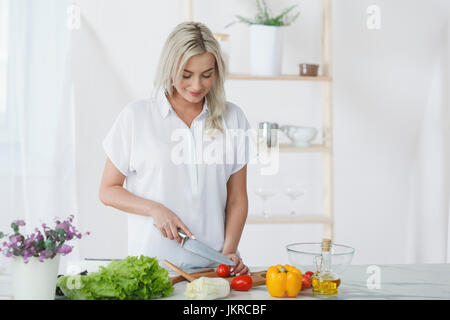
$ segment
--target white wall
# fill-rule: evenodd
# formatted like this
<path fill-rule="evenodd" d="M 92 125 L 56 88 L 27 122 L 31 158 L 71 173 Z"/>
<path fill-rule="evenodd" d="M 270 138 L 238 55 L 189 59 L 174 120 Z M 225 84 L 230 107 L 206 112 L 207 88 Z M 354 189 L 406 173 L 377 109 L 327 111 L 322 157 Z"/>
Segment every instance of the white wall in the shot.
<path fill-rule="evenodd" d="M 438 46 L 437 39 L 443 27 L 450 4 L 443 0 L 421 1 L 399 0 L 375 1 L 382 9 L 381 30 L 366 29 L 366 8 L 375 2 L 364 0 L 334 0 L 333 25 L 335 159 L 335 242 L 356 247 L 355 263 L 405 263 L 405 223 L 408 194 L 407 184 L 411 158 L 427 96 L 431 66 Z M 126 214 L 103 206 L 98 199 L 98 190 L 105 159 L 100 143 L 121 109 L 131 99 L 149 96 L 161 47 L 170 30 L 183 19 L 183 4 L 181 0 L 159 1 L 135 0 L 78 0 L 84 17 L 80 30 L 75 31 L 77 150 L 78 201 L 81 226 L 93 234 L 81 243 L 80 254 L 84 257 L 110 258 L 126 256 Z M 257 81 L 228 81 L 226 87 L 228 99 L 242 107 L 252 125 L 256 127 L 259 121 L 273 121 L 282 124 L 310 125 L 320 127 L 320 84 L 314 83 Z M 295 182 L 306 185 L 308 193 L 301 203 L 301 213 L 321 212 L 321 163 L 319 154 L 281 154 L 279 175 L 261 178 L 256 167 L 250 166 L 248 175 L 249 213 L 259 212 L 260 208 L 253 191 L 258 185 L 271 184 L 280 189 Z M 248 265 L 256 265 L 288 262 L 284 246 L 290 242 L 321 241 L 321 225 L 246 225 L 239 249 Z M 284 48 L 283 73 L 298 73 L 298 62 L 320 62 L 320 0 L 284 1 L 269 1 L 275 12 L 293 3 L 299 3 L 300 17 L 294 25 L 286 30 Z M 235 25 L 224 31 L 223 26 L 234 19 L 233 14 L 252 16 L 255 1 L 219 0 L 194 0 L 194 20 L 204 22 L 214 31 L 231 33 L 231 51 L 230 72 L 248 73 L 248 28 L 243 25 Z M 273 212 L 287 212 L 290 200 L 280 192 L 269 203 Z"/>

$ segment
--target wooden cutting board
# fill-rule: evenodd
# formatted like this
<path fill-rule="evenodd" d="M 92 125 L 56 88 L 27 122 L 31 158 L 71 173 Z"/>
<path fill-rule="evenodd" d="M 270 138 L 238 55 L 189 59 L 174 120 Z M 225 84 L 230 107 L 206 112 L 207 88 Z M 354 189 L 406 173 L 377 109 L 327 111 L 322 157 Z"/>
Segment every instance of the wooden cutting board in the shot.
<path fill-rule="evenodd" d="M 253 272 L 251 275 L 253 282 L 252 287 L 263 285 L 265 285 L 265 283 L 266 269 L 265 271 Z M 219 277 L 214 269 L 208 269 L 197 272 L 191 273 L 188 274 L 193 278 L 197 279 L 201 277 L 209 277 L 214 278 Z M 172 285 L 179 282 L 187 280 L 182 276 L 181 275 L 179 276 L 171 277 L 171 283 Z M 234 278 L 233 276 L 231 277 L 230 277 L 223 278 L 229 281 L 230 285 Z"/>

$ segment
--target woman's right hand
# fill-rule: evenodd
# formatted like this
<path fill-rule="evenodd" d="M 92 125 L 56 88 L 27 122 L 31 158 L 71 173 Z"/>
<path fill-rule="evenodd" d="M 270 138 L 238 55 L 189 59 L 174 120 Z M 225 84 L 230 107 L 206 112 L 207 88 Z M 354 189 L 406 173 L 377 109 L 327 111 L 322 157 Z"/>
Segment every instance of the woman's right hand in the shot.
<path fill-rule="evenodd" d="M 179 243 L 181 243 L 181 238 L 178 233 L 178 229 L 180 229 L 188 236 L 193 239 L 196 239 L 192 233 L 189 229 L 177 215 L 163 205 L 159 205 L 153 211 L 151 215 L 154 220 L 154 224 L 165 238 L 169 238 L 171 240 L 175 240 Z"/>

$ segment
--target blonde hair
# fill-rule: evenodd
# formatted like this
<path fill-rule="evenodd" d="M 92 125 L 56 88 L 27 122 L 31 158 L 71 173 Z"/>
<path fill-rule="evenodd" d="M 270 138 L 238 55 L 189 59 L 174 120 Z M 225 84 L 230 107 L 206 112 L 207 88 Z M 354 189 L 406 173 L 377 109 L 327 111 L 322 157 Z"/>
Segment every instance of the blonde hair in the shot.
<path fill-rule="evenodd" d="M 189 59 L 193 56 L 209 52 L 215 57 L 215 78 L 213 84 L 206 96 L 210 113 L 206 121 L 205 127 L 216 133 L 216 130 L 223 131 L 221 119 L 226 113 L 226 100 L 224 88 L 225 74 L 225 65 L 218 42 L 209 28 L 203 24 L 198 22 L 183 22 L 175 27 L 168 37 L 162 50 L 156 75 L 154 82 L 154 89 L 157 94 L 162 88 L 167 95 L 173 96 L 173 84 L 179 82 L 183 73 L 184 67 Z"/>

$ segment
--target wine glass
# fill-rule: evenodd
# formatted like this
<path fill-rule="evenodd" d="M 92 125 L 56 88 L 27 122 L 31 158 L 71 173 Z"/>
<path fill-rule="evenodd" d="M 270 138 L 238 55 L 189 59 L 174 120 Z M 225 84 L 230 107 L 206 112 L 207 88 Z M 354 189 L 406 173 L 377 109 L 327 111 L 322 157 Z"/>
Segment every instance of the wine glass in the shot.
<path fill-rule="evenodd" d="M 295 211 L 295 201 L 301 197 L 305 194 L 305 190 L 303 188 L 294 186 L 290 186 L 292 187 L 287 187 L 284 189 L 284 193 L 291 199 L 292 209 L 290 213 L 291 215 L 295 215 L 297 214 Z"/>
<path fill-rule="evenodd" d="M 263 206 L 261 214 L 266 218 L 269 218 L 269 213 L 266 206 L 267 200 L 269 198 L 273 196 L 277 193 L 275 189 L 268 187 L 259 187 L 255 190 L 255 194 L 259 196 L 262 200 L 262 206 Z"/>

